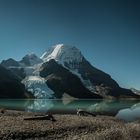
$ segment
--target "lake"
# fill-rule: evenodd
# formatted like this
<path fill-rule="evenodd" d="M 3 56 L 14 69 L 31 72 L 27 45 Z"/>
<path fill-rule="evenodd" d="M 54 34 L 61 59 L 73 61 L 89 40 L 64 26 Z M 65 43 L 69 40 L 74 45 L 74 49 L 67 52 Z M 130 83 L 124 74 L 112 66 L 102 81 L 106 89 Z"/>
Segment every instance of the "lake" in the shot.
<path fill-rule="evenodd" d="M 93 112 L 99 115 L 106 115 L 115 116 L 126 121 L 133 121 L 137 119 L 140 119 L 140 100 L 74 100 L 70 101 L 69 99 L 61 100 L 56 100 L 40 99 L 36 99 L 30 100 L 32 99 L 20 100 L 4 99 L 0 99 L 0 108 L 3 108 L 15 110 L 22 110 L 26 111 L 44 113 L 48 112 L 55 113 L 60 113 L 64 114 L 69 113 L 76 113 L 77 108 L 81 108 L 88 111 Z"/>

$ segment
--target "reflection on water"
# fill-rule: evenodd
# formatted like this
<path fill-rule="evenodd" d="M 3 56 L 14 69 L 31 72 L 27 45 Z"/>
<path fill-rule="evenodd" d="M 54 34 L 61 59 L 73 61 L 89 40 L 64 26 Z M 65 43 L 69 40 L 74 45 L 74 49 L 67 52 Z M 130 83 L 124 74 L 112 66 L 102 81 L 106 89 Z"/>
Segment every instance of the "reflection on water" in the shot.
<path fill-rule="evenodd" d="M 110 115 L 115 116 L 118 118 L 123 119 L 127 121 L 132 121 L 138 119 L 140 115 L 140 101 L 138 100 L 75 100 L 70 102 L 66 100 L 64 105 L 64 100 L 50 100 L 46 99 L 22 100 L 7 100 L 1 99 L 0 102 L 0 108 L 5 108 L 9 109 L 22 110 L 34 112 L 43 112 L 62 113 L 76 113 L 77 108 L 81 108 L 94 113 L 102 115 Z"/>
<path fill-rule="evenodd" d="M 54 106 L 54 104 L 52 100 L 38 99 L 34 99 L 36 100 L 31 100 L 30 104 L 28 104 L 28 107 L 27 105 L 25 109 L 26 111 L 37 112 L 46 112 Z"/>
<path fill-rule="evenodd" d="M 118 118 L 123 119 L 127 121 L 133 121 L 139 119 L 140 119 L 140 103 L 136 103 L 138 104 L 134 104 L 132 107 L 125 109 L 120 110 L 116 116 Z"/>

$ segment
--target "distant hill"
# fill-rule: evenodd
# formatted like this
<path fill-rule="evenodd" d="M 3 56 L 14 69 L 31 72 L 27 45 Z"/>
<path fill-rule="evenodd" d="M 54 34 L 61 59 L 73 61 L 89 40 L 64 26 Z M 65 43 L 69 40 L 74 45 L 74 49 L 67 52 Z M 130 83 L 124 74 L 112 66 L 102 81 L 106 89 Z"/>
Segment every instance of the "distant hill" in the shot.
<path fill-rule="evenodd" d="M 136 94 L 139 95 L 140 95 L 140 90 L 134 89 L 136 88 L 131 88 L 131 91 Z"/>

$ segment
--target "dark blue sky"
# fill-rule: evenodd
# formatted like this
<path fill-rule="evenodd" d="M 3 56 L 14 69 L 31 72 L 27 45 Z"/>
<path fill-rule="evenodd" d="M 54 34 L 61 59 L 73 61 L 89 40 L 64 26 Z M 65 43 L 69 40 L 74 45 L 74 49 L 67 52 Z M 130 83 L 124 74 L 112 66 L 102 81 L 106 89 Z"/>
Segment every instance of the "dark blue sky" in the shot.
<path fill-rule="evenodd" d="M 87 59 L 96 67 L 110 74 L 114 79 L 118 81 L 121 86 L 126 87 L 134 87 L 140 89 L 140 75 L 139 77 L 140 69 L 140 2 L 137 0 L 0 0 L 0 60 L 9 58 L 10 57 L 14 58 L 18 60 L 23 56 L 28 53 L 35 52 L 39 56 L 49 47 L 58 43 L 62 43 L 75 46 L 79 48 Z"/>

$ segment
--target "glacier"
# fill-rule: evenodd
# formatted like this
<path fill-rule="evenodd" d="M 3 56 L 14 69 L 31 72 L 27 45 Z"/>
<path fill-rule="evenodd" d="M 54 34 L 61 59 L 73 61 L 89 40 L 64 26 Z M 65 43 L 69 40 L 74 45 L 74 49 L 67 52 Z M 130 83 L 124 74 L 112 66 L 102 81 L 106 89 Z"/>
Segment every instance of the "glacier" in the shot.
<path fill-rule="evenodd" d="M 23 85 L 24 84 L 26 89 L 32 93 L 33 93 L 36 98 L 41 99 L 53 99 L 55 98 L 54 93 L 51 89 L 47 86 L 46 81 L 45 79 L 39 76 L 27 76 L 26 78 L 22 80 Z"/>

